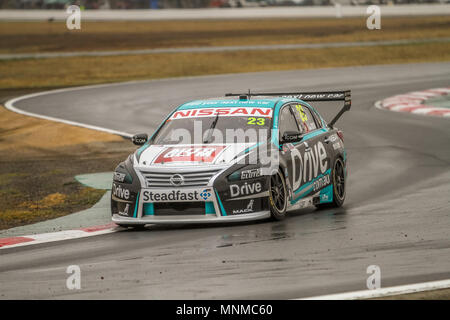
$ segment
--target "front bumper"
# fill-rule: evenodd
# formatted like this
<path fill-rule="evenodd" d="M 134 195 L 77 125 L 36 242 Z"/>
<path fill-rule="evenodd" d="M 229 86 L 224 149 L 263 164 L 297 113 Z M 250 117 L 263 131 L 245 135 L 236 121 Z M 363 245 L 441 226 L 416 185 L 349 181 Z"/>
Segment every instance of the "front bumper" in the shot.
<path fill-rule="evenodd" d="M 116 214 L 112 215 L 112 221 L 117 224 L 134 225 L 157 224 L 190 224 L 213 223 L 227 223 L 234 222 L 251 221 L 269 218 L 270 216 L 270 211 L 261 211 L 240 215 L 227 216 L 205 215 L 188 216 L 184 215 L 162 216 L 144 216 L 139 218 L 127 217 Z"/>
<path fill-rule="evenodd" d="M 267 191 L 260 192 L 267 187 L 261 178 L 233 182 L 234 188 L 234 195 L 230 195 L 231 184 L 226 179 L 227 175 L 234 171 L 229 166 L 205 167 L 198 166 L 194 167 L 178 167 L 134 169 L 136 177 L 132 186 L 115 182 L 117 192 L 113 193 L 111 200 L 112 221 L 118 224 L 131 225 L 158 224 L 184 224 L 207 223 L 221 223 L 241 221 L 251 221 L 271 217 L 267 205 Z M 171 185 L 169 180 L 174 174 L 183 175 L 184 179 L 184 186 L 176 187 Z M 243 194 L 235 195 L 237 187 L 246 189 Z M 124 198 L 120 191 L 131 193 L 129 197 Z M 253 186 L 252 192 L 248 191 Z"/>

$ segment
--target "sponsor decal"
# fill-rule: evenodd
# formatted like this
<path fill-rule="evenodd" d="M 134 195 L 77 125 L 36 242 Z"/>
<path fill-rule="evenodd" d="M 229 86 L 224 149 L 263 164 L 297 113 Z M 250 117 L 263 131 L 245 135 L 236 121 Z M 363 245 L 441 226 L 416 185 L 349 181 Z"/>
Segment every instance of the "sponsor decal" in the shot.
<path fill-rule="evenodd" d="M 235 184 L 231 185 L 230 186 L 230 196 L 233 197 L 251 195 L 256 193 L 260 193 L 262 190 L 262 184 L 259 182 L 251 183 L 247 183 L 247 182 L 240 186 Z"/>
<path fill-rule="evenodd" d="M 300 139 L 302 135 L 303 134 L 299 133 L 297 134 L 286 134 L 283 136 L 283 140 L 286 141 L 296 141 Z"/>
<path fill-rule="evenodd" d="M 128 216 L 129 208 L 130 206 L 128 202 L 125 206 L 124 210 L 122 211 L 118 210 L 120 211 L 118 212 L 120 216 L 121 215 Z"/>
<path fill-rule="evenodd" d="M 253 212 L 253 209 L 254 199 L 251 199 L 248 204 L 246 208 L 245 209 L 241 209 L 233 210 L 233 214 L 237 214 L 248 213 Z"/>
<path fill-rule="evenodd" d="M 323 201 L 327 201 L 329 199 L 328 194 L 321 194 L 320 196 L 320 200 Z"/>
<path fill-rule="evenodd" d="M 206 201 L 207 200 L 211 197 L 211 193 L 206 189 L 204 190 L 200 193 L 200 197 L 204 200 Z"/>
<path fill-rule="evenodd" d="M 330 184 L 330 175 L 328 174 L 320 178 L 315 181 L 314 180 L 313 187 L 313 191 L 316 191 L 323 188 L 324 187 Z"/>
<path fill-rule="evenodd" d="M 199 109 L 179 110 L 173 113 L 169 120 L 189 118 L 208 117 L 213 117 L 218 115 L 223 116 L 248 116 L 267 117 L 271 118 L 273 112 L 271 108 L 245 107 L 224 107 L 220 108 L 203 108 Z"/>
<path fill-rule="evenodd" d="M 202 162 L 211 163 L 226 146 L 194 146 L 192 147 L 169 147 L 165 150 L 155 159 L 154 163 L 179 162 Z"/>
<path fill-rule="evenodd" d="M 158 191 L 150 190 L 144 190 L 142 193 L 142 198 L 144 202 L 174 202 L 197 201 L 207 201 L 212 197 L 212 193 L 207 189 L 201 190 L 194 190 L 190 189 L 186 190 L 176 189 L 178 190 L 162 190 Z"/>
<path fill-rule="evenodd" d="M 293 165 L 293 189 L 296 190 L 304 183 L 308 182 L 312 180 L 320 174 L 322 174 L 327 170 L 328 166 L 327 153 L 325 148 L 321 141 L 320 141 L 310 148 L 310 151 L 306 152 L 302 155 L 298 149 L 291 150 L 291 157 Z"/>
<path fill-rule="evenodd" d="M 241 171 L 241 180 L 251 179 L 254 178 L 259 177 L 262 175 L 261 172 L 262 171 L 261 168 L 257 168 L 255 169 L 245 170 Z"/>
<path fill-rule="evenodd" d="M 115 172 L 114 172 L 113 176 L 113 180 L 119 182 L 124 182 L 126 175 L 125 173 Z"/>
<path fill-rule="evenodd" d="M 175 174 L 170 177 L 170 183 L 175 186 L 180 186 L 184 184 L 184 177 L 182 175 L 178 174 Z"/>
<path fill-rule="evenodd" d="M 331 142 L 334 142 L 338 139 L 336 134 L 332 134 L 334 135 L 332 135 L 327 139 Z"/>
<path fill-rule="evenodd" d="M 336 150 L 341 148 L 341 143 L 339 142 L 333 144 L 333 149 Z"/>
<path fill-rule="evenodd" d="M 341 99 L 345 98 L 345 93 L 316 93 L 318 94 L 315 93 L 311 94 L 302 94 L 288 95 L 284 95 L 281 97 L 289 98 L 293 98 L 310 100 L 325 99 Z"/>
<path fill-rule="evenodd" d="M 136 144 L 145 144 L 147 141 L 148 140 L 142 137 L 133 137 L 132 142 Z"/>
<path fill-rule="evenodd" d="M 120 199 L 129 200 L 130 196 L 130 192 L 128 189 L 124 188 L 120 185 L 115 185 L 117 184 L 113 183 L 112 190 L 112 194 L 116 197 Z"/>

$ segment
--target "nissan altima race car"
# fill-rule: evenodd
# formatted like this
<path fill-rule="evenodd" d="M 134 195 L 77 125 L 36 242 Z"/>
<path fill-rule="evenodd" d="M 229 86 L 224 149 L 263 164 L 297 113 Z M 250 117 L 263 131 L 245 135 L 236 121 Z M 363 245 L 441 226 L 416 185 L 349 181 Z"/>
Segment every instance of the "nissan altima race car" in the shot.
<path fill-rule="evenodd" d="M 140 147 L 114 170 L 111 198 L 112 221 L 124 227 L 141 226 L 147 224 L 213 223 L 220 222 L 248 221 L 267 218 L 282 219 L 291 211 L 308 206 L 325 207 L 341 207 L 346 197 L 347 159 L 342 132 L 333 125 L 351 105 L 350 91 L 331 91 L 333 92 L 227 94 L 224 98 L 192 101 L 181 105 L 171 112 L 152 135 L 136 134 L 131 141 Z M 309 102 L 314 101 L 343 101 L 343 106 L 334 118 L 328 123 Z"/>

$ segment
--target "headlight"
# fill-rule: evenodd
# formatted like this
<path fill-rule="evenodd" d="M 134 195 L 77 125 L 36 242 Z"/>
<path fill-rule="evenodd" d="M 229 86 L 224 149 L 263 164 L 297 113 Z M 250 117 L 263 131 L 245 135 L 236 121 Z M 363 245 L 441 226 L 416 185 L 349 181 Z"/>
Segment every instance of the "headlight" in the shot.
<path fill-rule="evenodd" d="M 260 168 L 252 168 L 254 169 L 238 170 L 234 172 L 228 176 L 228 180 L 230 181 L 245 180 L 260 177 L 262 174 L 262 169 Z"/>

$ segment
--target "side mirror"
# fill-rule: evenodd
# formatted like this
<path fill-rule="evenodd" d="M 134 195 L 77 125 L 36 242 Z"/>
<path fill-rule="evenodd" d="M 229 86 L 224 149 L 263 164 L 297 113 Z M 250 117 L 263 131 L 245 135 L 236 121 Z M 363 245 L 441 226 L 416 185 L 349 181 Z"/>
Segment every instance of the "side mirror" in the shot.
<path fill-rule="evenodd" d="M 284 132 L 281 138 L 281 141 L 280 141 L 282 144 L 287 143 L 292 143 L 301 141 L 303 138 L 301 133 L 296 131 L 288 131 Z"/>
<path fill-rule="evenodd" d="M 138 145 L 140 146 L 145 144 L 148 140 L 148 135 L 144 133 L 142 134 L 137 134 L 132 137 L 132 140 L 133 144 Z"/>

